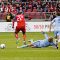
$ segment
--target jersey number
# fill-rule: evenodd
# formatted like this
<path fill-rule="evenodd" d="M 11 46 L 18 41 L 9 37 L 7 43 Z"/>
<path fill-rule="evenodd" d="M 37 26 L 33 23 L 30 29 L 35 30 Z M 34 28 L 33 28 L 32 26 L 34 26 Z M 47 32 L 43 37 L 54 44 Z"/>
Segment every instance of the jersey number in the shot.
<path fill-rule="evenodd" d="M 21 16 L 17 18 L 17 21 L 21 21 L 23 17 L 24 16 Z"/>

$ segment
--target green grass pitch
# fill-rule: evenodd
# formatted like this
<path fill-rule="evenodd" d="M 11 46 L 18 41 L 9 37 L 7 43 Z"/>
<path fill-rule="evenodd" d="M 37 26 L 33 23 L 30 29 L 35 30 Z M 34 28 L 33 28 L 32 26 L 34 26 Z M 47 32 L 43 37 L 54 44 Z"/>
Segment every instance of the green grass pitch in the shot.
<path fill-rule="evenodd" d="M 14 36 L 14 33 L 7 33 L 9 32 L 2 33 L 1 31 L 0 36 L 0 45 L 2 43 L 6 43 L 6 48 L 4 49 L 0 49 L 0 60 L 60 60 L 60 42 L 59 45 L 59 49 L 58 50 L 52 47 L 40 48 L 22 48 L 18 49 L 16 48 L 17 44 L 16 46 L 16 40 Z M 37 33 L 33 32 L 35 33 L 31 32 L 30 33 L 26 33 L 27 36 L 26 41 L 30 40 L 31 39 L 35 40 L 42 39 L 44 38 L 43 34 L 39 33 L 41 32 L 35 32 Z M 22 39 L 23 41 L 22 37 L 22 33 L 19 33 L 20 41 L 19 40 L 20 44 L 18 45 L 22 45 L 23 43 Z M 53 33 L 47 33 L 48 35 L 53 36 Z M 28 43 L 28 42 L 27 41 L 27 43 Z"/>

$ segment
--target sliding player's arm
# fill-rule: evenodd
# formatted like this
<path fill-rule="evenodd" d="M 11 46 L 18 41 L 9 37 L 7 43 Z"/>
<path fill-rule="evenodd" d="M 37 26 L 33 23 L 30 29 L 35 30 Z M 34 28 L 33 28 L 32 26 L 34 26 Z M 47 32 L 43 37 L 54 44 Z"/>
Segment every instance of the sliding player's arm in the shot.
<path fill-rule="evenodd" d="M 46 40 L 47 38 L 48 40 L 48 35 L 44 32 L 41 33 L 44 34 Z"/>

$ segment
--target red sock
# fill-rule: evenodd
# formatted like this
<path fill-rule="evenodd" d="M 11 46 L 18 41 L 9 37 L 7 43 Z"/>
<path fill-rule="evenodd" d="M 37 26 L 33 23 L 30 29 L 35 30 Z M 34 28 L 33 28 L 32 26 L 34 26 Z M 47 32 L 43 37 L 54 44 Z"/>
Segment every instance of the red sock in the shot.
<path fill-rule="evenodd" d="M 26 39 L 26 35 L 23 35 L 24 42 Z"/>
<path fill-rule="evenodd" d="M 15 34 L 16 39 L 18 39 L 18 34 Z"/>

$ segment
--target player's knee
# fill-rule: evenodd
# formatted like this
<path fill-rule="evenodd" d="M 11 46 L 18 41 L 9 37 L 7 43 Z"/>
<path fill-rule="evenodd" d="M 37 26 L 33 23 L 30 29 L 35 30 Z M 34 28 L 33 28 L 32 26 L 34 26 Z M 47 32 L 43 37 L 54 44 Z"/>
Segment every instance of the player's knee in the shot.
<path fill-rule="evenodd" d="M 15 31 L 15 34 L 19 33 Z"/>
<path fill-rule="evenodd" d="M 21 32 L 23 33 L 24 36 L 25 34 L 25 32 Z"/>

